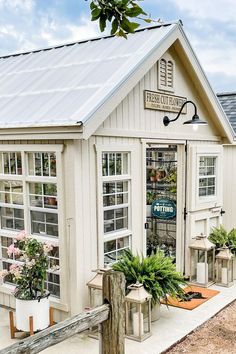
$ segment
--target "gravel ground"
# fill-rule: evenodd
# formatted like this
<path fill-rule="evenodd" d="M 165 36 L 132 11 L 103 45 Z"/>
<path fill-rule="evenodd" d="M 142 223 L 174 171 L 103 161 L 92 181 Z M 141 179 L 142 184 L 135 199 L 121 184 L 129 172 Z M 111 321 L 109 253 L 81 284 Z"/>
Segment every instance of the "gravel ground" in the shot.
<path fill-rule="evenodd" d="M 210 320 L 208 321 L 191 334 L 186 337 L 186 339 L 167 352 L 169 354 L 179 354 L 183 353 L 190 354 L 236 354 L 236 301 L 230 305 Z"/>

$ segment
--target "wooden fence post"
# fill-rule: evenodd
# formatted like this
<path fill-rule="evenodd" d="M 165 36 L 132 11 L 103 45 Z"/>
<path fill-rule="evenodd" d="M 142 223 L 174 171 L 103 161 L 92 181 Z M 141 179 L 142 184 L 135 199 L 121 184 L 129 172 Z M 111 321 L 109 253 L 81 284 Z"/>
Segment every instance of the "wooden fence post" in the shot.
<path fill-rule="evenodd" d="M 125 354 L 125 345 L 124 341 L 125 331 L 125 310 L 124 306 L 125 288 L 125 278 L 123 273 L 119 272 L 115 272 L 111 270 L 104 273 L 103 278 L 103 296 L 104 302 L 108 302 L 110 306 L 109 316 L 108 319 L 101 324 L 101 354 Z"/>

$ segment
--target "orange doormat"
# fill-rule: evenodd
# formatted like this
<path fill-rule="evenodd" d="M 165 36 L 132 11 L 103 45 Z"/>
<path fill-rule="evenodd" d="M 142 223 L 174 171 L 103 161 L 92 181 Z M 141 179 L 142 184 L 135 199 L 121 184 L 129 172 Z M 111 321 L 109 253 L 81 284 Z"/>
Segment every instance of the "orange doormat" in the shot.
<path fill-rule="evenodd" d="M 209 289 L 195 286 L 189 286 L 183 289 L 186 293 L 190 291 L 195 292 L 200 292 L 204 298 L 205 299 L 192 299 L 189 301 L 180 301 L 177 299 L 173 298 L 169 296 L 168 298 L 167 305 L 181 308 L 189 310 L 192 310 L 210 299 L 219 293 L 219 291 Z M 164 300 L 160 302 L 163 304 L 167 304 L 165 300 Z"/>

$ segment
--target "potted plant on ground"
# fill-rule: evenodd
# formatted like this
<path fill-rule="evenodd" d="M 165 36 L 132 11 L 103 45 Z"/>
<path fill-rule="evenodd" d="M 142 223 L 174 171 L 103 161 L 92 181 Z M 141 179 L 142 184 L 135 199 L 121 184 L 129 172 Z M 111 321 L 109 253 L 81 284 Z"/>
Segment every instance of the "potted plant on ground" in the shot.
<path fill-rule="evenodd" d="M 151 217 L 152 215 L 151 210 L 151 206 L 152 204 L 155 199 L 155 194 L 151 191 L 147 191 L 146 198 L 146 215 L 147 217 Z"/>
<path fill-rule="evenodd" d="M 220 227 L 213 227 L 210 234 L 208 238 L 210 241 L 216 245 L 216 248 L 221 248 L 225 246 L 228 246 L 228 234 L 227 230 L 222 226 L 224 225 L 220 225 Z"/>
<path fill-rule="evenodd" d="M 156 170 L 152 169 L 150 172 L 149 177 L 151 182 L 155 182 L 156 180 Z"/>
<path fill-rule="evenodd" d="M 11 265 L 9 272 L 5 270 L 1 272 L 0 276 L 3 277 L 10 273 L 16 286 L 14 293 L 16 300 L 16 329 L 29 332 L 29 317 L 33 315 L 33 330 L 35 331 L 44 329 L 49 326 L 49 293 L 45 288 L 45 282 L 47 274 L 47 270 L 49 265 L 49 259 L 48 254 L 53 249 L 53 245 L 47 242 L 43 243 L 33 238 L 27 237 L 26 233 L 22 231 L 14 238 L 14 242 L 8 247 L 7 252 L 9 256 L 15 255 L 20 260 Z"/>
<path fill-rule="evenodd" d="M 112 268 L 117 271 L 123 272 L 126 279 L 126 290 L 128 286 L 137 282 L 142 283 L 144 287 L 152 296 L 152 312 L 156 311 L 158 314 L 158 308 L 162 299 L 167 300 L 168 295 L 175 298 L 177 297 L 181 297 L 184 293 L 182 286 L 186 284 L 186 282 L 181 274 L 177 272 L 171 258 L 169 257 L 165 257 L 163 252 L 159 250 L 155 253 L 147 257 L 132 254 L 131 250 L 126 250 L 123 254 L 119 261 L 113 264 Z M 152 317 L 152 321 L 159 318 Z"/>
<path fill-rule="evenodd" d="M 209 240 L 215 244 L 216 248 L 220 249 L 225 246 L 229 247 L 234 256 L 233 260 L 234 268 L 233 273 L 234 281 L 236 278 L 236 229 L 234 228 L 229 232 L 225 229 L 223 225 L 222 226 L 221 224 L 219 228 L 215 227 L 212 230 L 209 236 Z"/>

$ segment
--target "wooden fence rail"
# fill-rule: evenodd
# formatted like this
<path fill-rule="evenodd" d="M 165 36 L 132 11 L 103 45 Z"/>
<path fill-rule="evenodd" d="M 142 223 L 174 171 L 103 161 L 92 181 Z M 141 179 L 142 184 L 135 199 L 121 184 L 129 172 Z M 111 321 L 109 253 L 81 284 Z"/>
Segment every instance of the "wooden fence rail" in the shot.
<path fill-rule="evenodd" d="M 0 354 L 36 354 L 47 348 L 65 340 L 74 335 L 82 332 L 101 323 L 101 337 L 100 350 L 101 354 L 124 354 L 124 299 L 125 285 L 124 274 L 117 272 L 109 271 L 104 273 L 103 284 L 103 297 L 105 304 L 86 312 L 84 312 L 57 324 L 23 340 L 20 340 L 14 344 L 4 349 L 0 350 Z"/>

